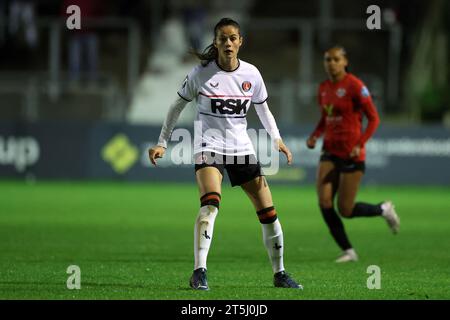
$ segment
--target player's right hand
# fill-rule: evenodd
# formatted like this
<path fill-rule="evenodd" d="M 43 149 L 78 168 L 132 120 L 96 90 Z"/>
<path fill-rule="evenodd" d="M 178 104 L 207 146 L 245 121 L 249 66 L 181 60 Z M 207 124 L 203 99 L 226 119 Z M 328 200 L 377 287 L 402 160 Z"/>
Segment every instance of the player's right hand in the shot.
<path fill-rule="evenodd" d="M 160 146 L 154 146 L 148 150 L 149 156 L 149 158 L 152 164 L 156 167 L 157 163 L 156 159 L 161 158 L 163 157 L 165 152 L 165 148 Z"/>
<path fill-rule="evenodd" d="M 313 136 L 312 136 L 307 139 L 306 144 L 309 149 L 314 149 L 316 144 L 317 138 Z"/>

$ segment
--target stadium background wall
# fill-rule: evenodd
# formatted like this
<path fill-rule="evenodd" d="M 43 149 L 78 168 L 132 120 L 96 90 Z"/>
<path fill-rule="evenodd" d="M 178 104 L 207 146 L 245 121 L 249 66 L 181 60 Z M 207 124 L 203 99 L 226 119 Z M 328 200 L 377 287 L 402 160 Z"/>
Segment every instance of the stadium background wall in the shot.
<path fill-rule="evenodd" d="M 35 123 L 1 122 L 0 127 L 0 174 L 1 178 L 20 179 L 101 180 L 194 182 L 193 164 L 174 165 L 170 159 L 170 154 L 178 142 L 171 142 L 165 158 L 161 160 L 157 169 L 150 166 L 147 155 L 148 146 L 154 145 L 159 134 L 160 127 L 102 123 L 55 123 L 49 122 Z M 405 184 L 428 185 L 450 185 L 450 140 L 449 129 L 441 126 L 419 126 L 397 127 L 382 125 L 367 145 L 367 168 L 363 184 L 382 185 L 401 185 Z M 315 172 L 320 151 L 321 143 L 312 151 L 305 148 L 305 140 L 313 127 L 280 127 L 285 143 L 290 147 L 295 159 L 293 166 L 289 167 L 284 164 L 285 158 L 280 159 L 281 166 L 277 174 L 268 176 L 270 183 L 299 184 L 314 184 Z M 192 134 L 193 128 L 187 128 Z"/>

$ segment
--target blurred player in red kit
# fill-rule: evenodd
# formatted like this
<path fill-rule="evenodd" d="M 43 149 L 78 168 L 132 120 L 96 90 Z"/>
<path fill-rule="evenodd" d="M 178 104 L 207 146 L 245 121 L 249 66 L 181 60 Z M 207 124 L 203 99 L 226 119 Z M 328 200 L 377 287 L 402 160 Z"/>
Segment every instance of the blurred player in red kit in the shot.
<path fill-rule="evenodd" d="M 345 218 L 383 216 L 394 233 L 398 232 L 400 221 L 395 211 L 391 201 L 385 201 L 378 204 L 371 204 L 355 201 L 358 189 L 365 170 L 365 144 L 374 133 L 379 124 L 379 117 L 369 92 L 363 82 L 354 75 L 348 72 L 348 61 L 345 49 L 339 46 L 335 46 L 326 51 L 324 57 L 324 66 L 329 79 L 320 84 L 318 94 L 318 101 L 321 111 L 321 118 L 314 131 L 307 140 L 307 148 L 314 148 L 319 137 L 324 135 L 321 155 L 317 173 L 317 180 L 316 184 L 320 210 L 327 225 L 334 239 L 343 252 L 336 262 L 358 261 L 358 257 L 347 236 L 342 222 L 334 207 L 334 198 L 337 193 L 337 208 L 340 215 Z M 367 125 L 364 131 L 362 121 L 364 115 L 367 119 Z"/>

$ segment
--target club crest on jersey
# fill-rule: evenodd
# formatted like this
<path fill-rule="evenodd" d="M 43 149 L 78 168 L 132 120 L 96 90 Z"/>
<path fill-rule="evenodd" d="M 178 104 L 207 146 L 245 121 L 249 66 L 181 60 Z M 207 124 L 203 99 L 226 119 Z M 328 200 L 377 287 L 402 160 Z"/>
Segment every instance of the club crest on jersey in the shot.
<path fill-rule="evenodd" d="M 339 88 L 338 90 L 337 88 L 336 95 L 340 98 L 341 98 L 345 96 L 346 92 L 347 91 L 343 88 Z"/>
<path fill-rule="evenodd" d="M 252 85 L 251 84 L 249 81 L 244 81 L 242 84 L 242 90 L 243 88 L 244 92 L 248 92 L 251 88 Z"/>

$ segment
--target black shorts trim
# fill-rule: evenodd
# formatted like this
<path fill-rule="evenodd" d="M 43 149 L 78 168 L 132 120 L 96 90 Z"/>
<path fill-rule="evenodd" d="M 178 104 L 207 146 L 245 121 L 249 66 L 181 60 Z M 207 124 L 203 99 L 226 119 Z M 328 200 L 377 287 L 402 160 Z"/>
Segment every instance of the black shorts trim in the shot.
<path fill-rule="evenodd" d="M 339 172 L 345 173 L 349 173 L 359 171 L 365 172 L 365 162 L 363 161 L 356 161 L 349 159 L 343 159 L 335 155 L 329 153 L 323 150 L 320 159 L 320 161 L 329 161 L 333 162 L 333 163 Z"/>
<path fill-rule="evenodd" d="M 226 170 L 232 187 L 239 186 L 252 180 L 259 176 L 263 176 L 262 170 L 259 162 L 253 154 L 241 156 L 229 156 L 218 154 L 214 152 L 206 152 L 199 153 L 195 155 L 195 172 L 206 167 L 213 167 L 219 170 L 223 177 L 225 169 Z"/>

